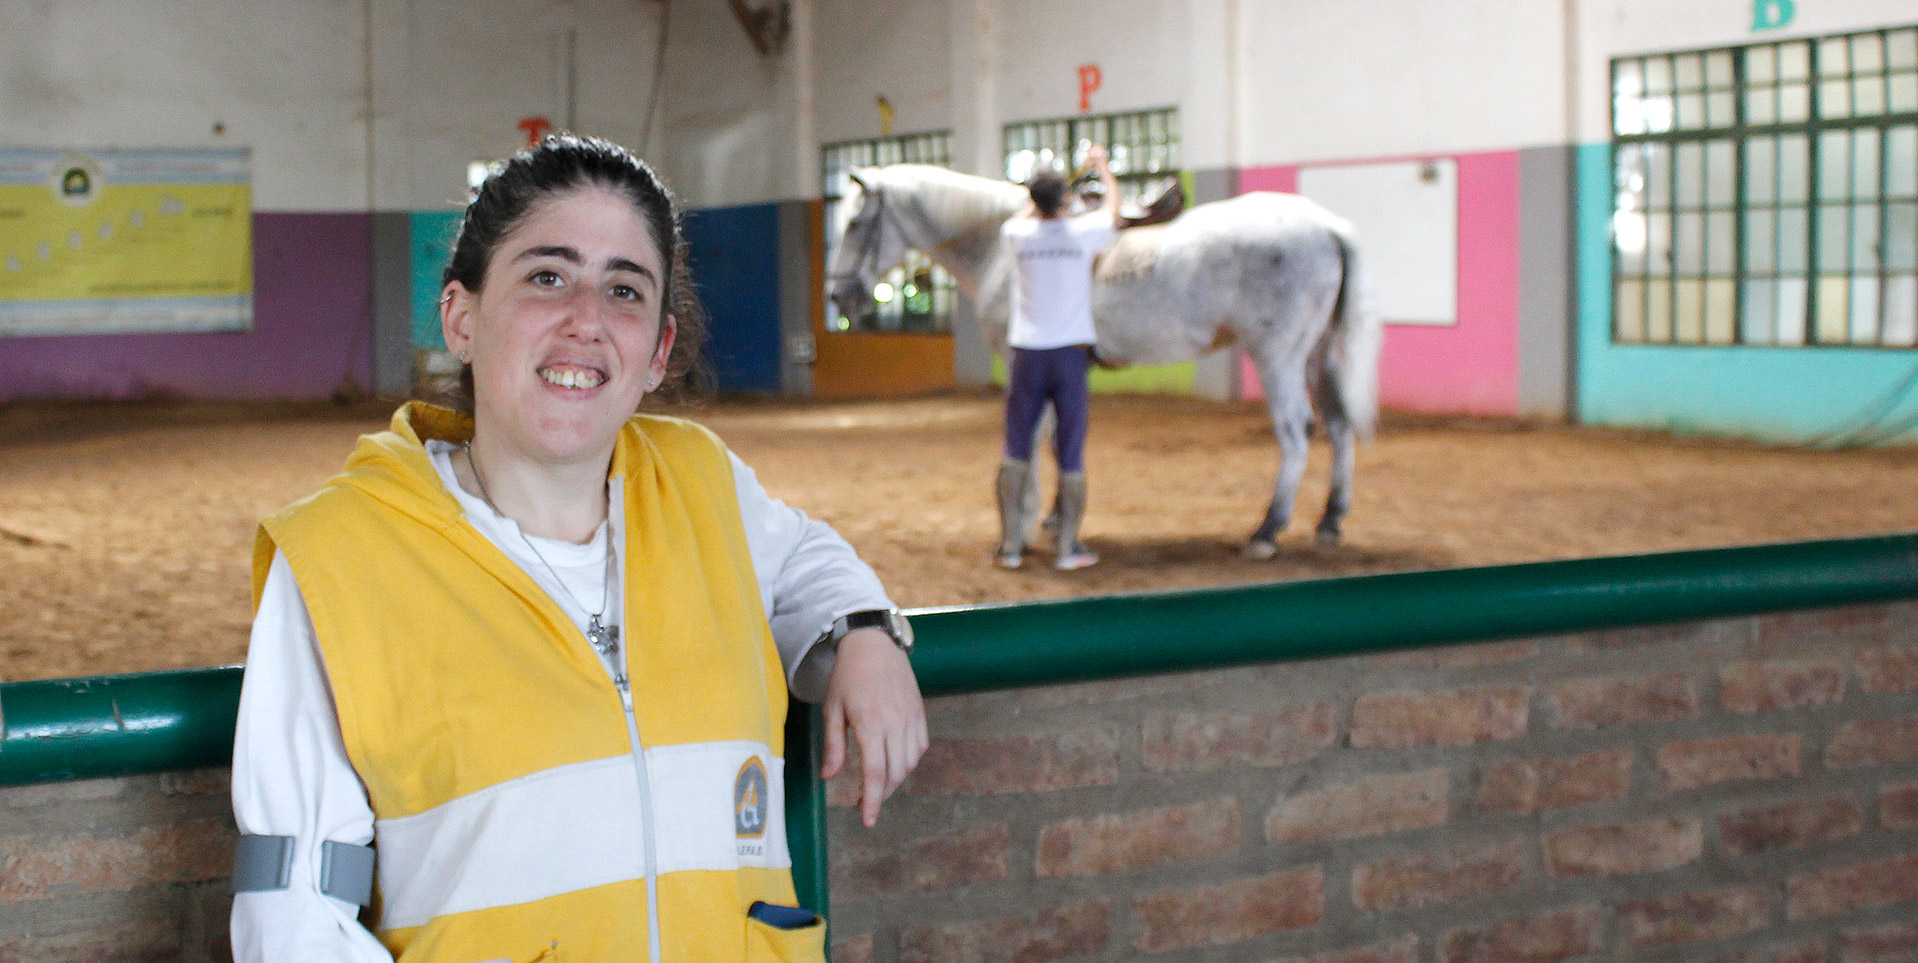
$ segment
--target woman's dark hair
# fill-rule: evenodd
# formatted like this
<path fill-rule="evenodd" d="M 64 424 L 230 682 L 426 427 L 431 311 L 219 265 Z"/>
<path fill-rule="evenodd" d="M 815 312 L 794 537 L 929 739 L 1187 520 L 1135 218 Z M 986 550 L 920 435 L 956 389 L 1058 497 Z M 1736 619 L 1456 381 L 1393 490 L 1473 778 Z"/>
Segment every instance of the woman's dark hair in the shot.
<path fill-rule="evenodd" d="M 1041 167 L 1031 174 L 1026 185 L 1032 201 L 1042 215 L 1046 217 L 1056 216 L 1065 209 L 1066 180 L 1063 175 L 1050 167 Z"/>
<path fill-rule="evenodd" d="M 606 188 L 627 200 L 640 215 L 665 264 L 660 313 L 671 313 L 677 321 L 676 338 L 660 394 L 675 396 L 699 392 L 704 382 L 698 359 L 705 334 L 705 318 L 691 280 L 677 206 L 671 193 L 650 166 L 623 147 L 602 139 L 563 133 L 545 137 L 535 146 L 517 153 L 486 178 L 469 203 L 442 277 L 442 288 L 456 280 L 473 293 L 480 293 L 488 264 L 503 238 L 522 222 L 538 204 L 572 190 L 594 187 Z M 471 411 L 473 385 L 470 365 L 465 365 L 460 376 L 461 395 L 450 400 L 460 408 Z"/>

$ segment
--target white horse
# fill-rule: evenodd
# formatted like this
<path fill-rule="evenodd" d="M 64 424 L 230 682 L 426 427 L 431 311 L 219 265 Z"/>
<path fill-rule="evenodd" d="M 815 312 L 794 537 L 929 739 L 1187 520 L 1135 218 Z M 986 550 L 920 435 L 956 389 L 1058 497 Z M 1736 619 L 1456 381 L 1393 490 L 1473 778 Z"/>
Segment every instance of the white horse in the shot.
<path fill-rule="evenodd" d="M 1111 365 L 1186 361 L 1235 342 L 1244 346 L 1259 373 L 1282 456 L 1273 498 L 1245 553 L 1260 558 L 1276 554 L 1276 537 L 1290 520 L 1305 465 L 1313 398 L 1333 452 L 1330 494 L 1316 533 L 1320 543 L 1337 543 L 1350 504 L 1355 438 L 1369 436 L 1375 424 L 1380 325 L 1364 297 L 1351 224 L 1300 195 L 1252 193 L 1191 208 L 1166 225 L 1125 229 L 1096 266 L 1093 299 L 1098 359 Z M 828 271 L 831 299 L 849 317 L 868 305 L 875 280 L 902 260 L 905 248 L 917 248 L 949 272 L 976 307 L 987 343 L 1003 354 L 1009 318 L 1011 265 L 998 229 L 1026 203 L 1026 192 L 1017 185 L 923 165 L 896 165 L 853 171 L 855 213 L 838 244 Z"/>

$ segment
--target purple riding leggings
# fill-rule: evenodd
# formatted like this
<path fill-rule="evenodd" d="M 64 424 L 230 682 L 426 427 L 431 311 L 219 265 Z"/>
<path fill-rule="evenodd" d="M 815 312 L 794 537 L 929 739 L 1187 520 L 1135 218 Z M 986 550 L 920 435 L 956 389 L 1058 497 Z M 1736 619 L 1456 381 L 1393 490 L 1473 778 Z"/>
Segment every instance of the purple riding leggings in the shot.
<path fill-rule="evenodd" d="M 1059 470 L 1063 473 L 1082 472 L 1088 421 L 1088 376 L 1090 353 L 1088 346 L 1076 345 L 1050 349 L 1013 348 L 1006 403 L 1004 457 L 1028 462 L 1032 458 L 1036 432 L 1046 401 L 1051 400 L 1056 413 L 1055 452 Z"/>

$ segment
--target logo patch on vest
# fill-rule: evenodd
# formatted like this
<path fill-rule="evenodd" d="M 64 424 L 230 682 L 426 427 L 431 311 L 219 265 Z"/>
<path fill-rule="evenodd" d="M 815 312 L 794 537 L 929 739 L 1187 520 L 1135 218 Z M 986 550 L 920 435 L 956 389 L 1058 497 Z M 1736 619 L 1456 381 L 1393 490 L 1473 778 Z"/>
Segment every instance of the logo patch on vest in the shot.
<path fill-rule="evenodd" d="M 735 828 L 740 856 L 764 856 L 764 843 L 755 841 L 763 839 L 767 827 L 768 807 L 770 803 L 769 785 L 766 770 L 760 759 L 756 756 L 747 759 L 736 776 L 734 791 Z"/>

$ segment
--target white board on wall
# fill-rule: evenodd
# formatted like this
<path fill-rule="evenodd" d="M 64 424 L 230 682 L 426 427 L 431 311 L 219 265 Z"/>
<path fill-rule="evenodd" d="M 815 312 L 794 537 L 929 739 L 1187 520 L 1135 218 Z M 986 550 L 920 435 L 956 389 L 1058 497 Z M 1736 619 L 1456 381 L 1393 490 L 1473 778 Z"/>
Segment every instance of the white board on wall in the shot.
<path fill-rule="evenodd" d="M 1365 272 L 1381 320 L 1391 324 L 1451 325 L 1457 322 L 1457 164 L 1451 159 L 1305 167 L 1299 173 L 1299 192 L 1353 223 L 1356 229 Z"/>

